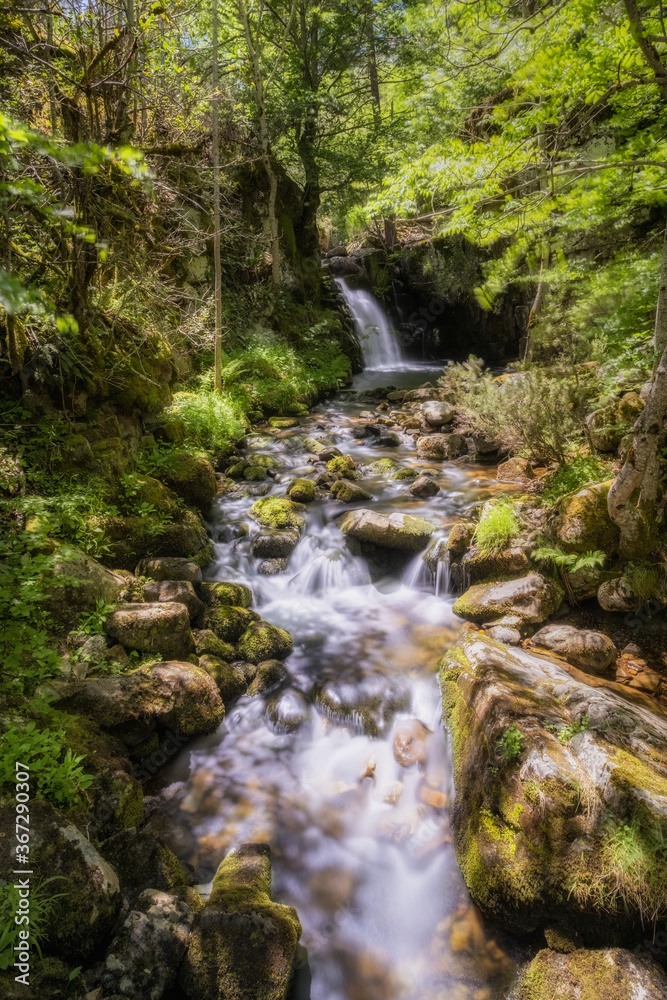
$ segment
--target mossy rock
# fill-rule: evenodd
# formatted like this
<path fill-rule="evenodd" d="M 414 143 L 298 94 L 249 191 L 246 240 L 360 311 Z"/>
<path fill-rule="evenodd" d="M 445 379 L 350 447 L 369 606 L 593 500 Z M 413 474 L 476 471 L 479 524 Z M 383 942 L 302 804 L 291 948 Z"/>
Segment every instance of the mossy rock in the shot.
<path fill-rule="evenodd" d="M 367 509 L 352 510 L 341 519 L 339 526 L 343 534 L 364 546 L 370 544 L 382 548 L 404 552 L 418 552 L 425 548 L 436 529 L 436 525 L 429 521 L 415 516 L 398 513 L 388 515 Z"/>
<path fill-rule="evenodd" d="M 344 479 L 334 482 L 330 491 L 331 498 L 343 503 L 364 503 L 373 499 L 373 496 L 366 490 L 359 486 Z"/>
<path fill-rule="evenodd" d="M 159 518 L 151 516 L 141 517 L 137 516 L 98 518 L 89 518 L 88 523 L 91 528 L 99 527 L 103 529 L 108 550 L 103 557 L 105 564 L 133 571 L 137 564 L 144 559 L 161 556 L 191 559 L 204 566 L 211 561 L 211 547 L 201 515 L 190 510 L 182 514 L 178 522 L 163 524 Z"/>
<path fill-rule="evenodd" d="M 555 538 L 558 544 L 567 552 L 582 554 L 592 551 L 601 550 L 611 556 L 617 551 L 620 537 L 619 529 L 611 520 L 608 512 L 607 499 L 611 482 L 590 485 L 564 497 L 559 500 L 548 522 L 549 531 Z"/>
<path fill-rule="evenodd" d="M 271 901 L 271 869 L 268 845 L 251 844 L 240 847 L 222 862 L 215 876 L 210 897 L 195 926 L 189 948 L 179 976 L 180 983 L 191 1000 L 286 1000 L 301 927 L 295 909 Z"/>
<path fill-rule="evenodd" d="M 556 581 L 544 577 L 536 573 L 530 573 L 523 577 L 497 580 L 473 585 L 456 601 L 452 609 L 456 615 L 479 624 L 491 622 L 508 614 L 517 616 L 524 622 L 538 623 L 544 621 L 559 608 L 565 596 L 563 588 Z"/>
<path fill-rule="evenodd" d="M 131 500 L 132 507 L 137 507 L 143 503 L 152 505 L 158 514 L 165 515 L 176 521 L 182 520 L 182 512 L 177 502 L 175 494 L 157 479 L 150 476 L 142 476 L 136 478 L 134 486 L 135 492 Z"/>
<path fill-rule="evenodd" d="M 287 496 L 295 502 L 307 504 L 313 502 L 316 498 L 316 491 L 315 484 L 312 480 L 305 478 L 299 478 L 292 481 L 287 490 Z"/>
<path fill-rule="evenodd" d="M 216 656 L 220 659 L 230 662 L 236 659 L 236 649 L 229 642 L 225 642 L 217 636 L 212 629 L 200 629 L 193 632 L 192 636 L 195 641 L 195 651 L 198 656 Z"/>
<path fill-rule="evenodd" d="M 299 426 L 301 421 L 296 417 L 270 417 L 268 422 L 270 427 L 281 430 L 294 428 Z"/>
<path fill-rule="evenodd" d="M 541 950 L 522 974 L 516 994 L 516 1000 L 545 1000 L 552 997 L 562 1000 L 628 1000 L 632 997 L 640 997 L 644 1000 L 660 1000 L 667 996 L 667 976 L 662 968 L 647 955 L 619 948 L 607 948 L 598 950 L 579 949 L 569 954 L 562 954 L 546 949 Z"/>
<path fill-rule="evenodd" d="M 187 430 L 185 422 L 179 419 L 162 420 L 154 432 L 156 440 L 179 446 L 183 445 L 187 435 Z"/>
<path fill-rule="evenodd" d="M 258 500 L 250 508 L 250 516 L 260 524 L 266 527 L 277 528 L 294 528 L 300 530 L 304 527 L 305 521 L 303 513 L 304 506 L 286 497 L 267 496 Z"/>
<path fill-rule="evenodd" d="M 340 475 L 344 478 L 353 479 L 357 478 L 356 473 L 356 464 L 350 455 L 339 455 L 328 460 L 326 466 L 327 473 Z"/>
<path fill-rule="evenodd" d="M 250 588 L 242 584 L 231 582 L 206 582 L 201 585 L 200 589 L 201 597 L 205 604 L 211 607 L 233 606 L 243 608 L 248 608 L 252 605 L 253 596 Z"/>
<path fill-rule="evenodd" d="M 265 661 L 259 663 L 254 677 L 247 693 L 252 697 L 264 692 L 275 686 L 288 675 L 283 663 L 279 660 L 273 659 Z"/>
<path fill-rule="evenodd" d="M 447 541 L 447 549 L 454 558 L 459 558 L 464 555 L 471 543 L 475 533 L 475 524 L 465 521 L 456 523 L 451 527 Z"/>
<path fill-rule="evenodd" d="M 258 482 L 268 479 L 267 470 L 260 466 L 249 465 L 245 469 L 243 475 L 244 480 L 251 482 Z"/>
<path fill-rule="evenodd" d="M 385 458 L 373 462 L 367 467 L 370 474 L 375 476 L 388 475 L 394 473 L 397 467 L 396 463 L 393 459 Z M 412 470 L 401 470 L 403 472 L 410 471 Z M 417 474 L 416 472 L 414 478 L 416 478 Z"/>
<path fill-rule="evenodd" d="M 392 474 L 390 478 L 394 481 L 411 481 L 417 479 L 420 474 L 418 470 L 405 467 L 407 468 L 400 469 Z M 376 463 L 373 463 L 373 466 L 369 467 L 371 470 Z"/>
<path fill-rule="evenodd" d="M 168 465 L 162 473 L 162 477 L 168 486 L 187 503 L 204 512 L 208 510 L 217 493 L 217 481 L 213 467 L 207 459 L 194 455 L 187 451 L 178 451 L 170 455 Z"/>
<path fill-rule="evenodd" d="M 592 446 L 602 452 L 615 452 L 623 438 L 631 429 L 638 416 L 644 408 L 644 402 L 637 393 L 631 392 L 607 406 L 597 410 L 588 415 L 586 422 Z"/>
<path fill-rule="evenodd" d="M 72 625 L 80 614 L 94 609 L 98 602 L 116 603 L 126 586 L 126 581 L 122 576 L 107 569 L 102 564 L 79 549 L 69 545 L 59 545 L 55 550 L 51 566 L 51 574 L 43 585 L 44 590 L 43 605 L 59 625 Z"/>
<path fill-rule="evenodd" d="M 147 887 L 169 892 L 192 883 L 192 877 L 184 866 L 159 835 L 151 829 L 133 827 L 105 840 L 100 849 L 102 856 L 112 865 L 118 876 L 123 895 L 130 903 Z"/>
<path fill-rule="evenodd" d="M 257 664 L 263 661 L 275 659 L 283 660 L 293 652 L 293 646 L 291 636 L 287 631 L 262 621 L 257 621 L 252 624 L 239 639 L 237 647 L 239 653 L 246 661 Z"/>
<path fill-rule="evenodd" d="M 126 471 L 129 465 L 131 457 L 127 448 L 119 436 L 96 441 L 91 445 L 93 458 L 103 476 L 114 480 L 123 475 Z"/>
<path fill-rule="evenodd" d="M 200 659 L 200 666 L 215 680 L 222 699 L 226 707 L 245 692 L 247 685 L 245 674 L 236 664 L 231 664 L 215 656 L 205 654 Z"/>
<path fill-rule="evenodd" d="M 217 637 L 228 643 L 235 643 L 240 638 L 253 622 L 259 621 L 260 615 L 246 608 L 224 605 L 206 607 L 203 622 L 205 629 L 211 629 Z"/>

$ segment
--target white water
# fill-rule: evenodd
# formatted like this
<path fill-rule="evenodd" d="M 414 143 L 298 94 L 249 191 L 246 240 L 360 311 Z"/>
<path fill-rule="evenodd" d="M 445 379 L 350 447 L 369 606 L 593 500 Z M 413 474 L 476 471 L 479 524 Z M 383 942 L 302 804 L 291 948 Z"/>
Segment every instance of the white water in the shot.
<path fill-rule="evenodd" d="M 365 369 L 379 370 L 396 370 L 406 366 L 406 360 L 403 354 L 397 333 L 390 324 L 390 320 L 381 304 L 371 292 L 360 288 L 354 289 L 349 287 L 343 279 L 337 278 L 336 283 L 340 289 L 353 318 L 357 335 L 361 348 Z"/>

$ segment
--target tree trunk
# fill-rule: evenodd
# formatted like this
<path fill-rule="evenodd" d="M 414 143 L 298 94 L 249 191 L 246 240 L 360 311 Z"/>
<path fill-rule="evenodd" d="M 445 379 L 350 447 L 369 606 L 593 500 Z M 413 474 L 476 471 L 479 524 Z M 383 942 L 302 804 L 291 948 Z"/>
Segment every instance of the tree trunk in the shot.
<path fill-rule="evenodd" d="M 662 260 L 660 282 L 654 332 L 654 348 L 656 352 L 661 354 L 667 344 L 667 226 L 666 224 L 663 240 Z"/>
<path fill-rule="evenodd" d="M 212 80 L 213 84 L 212 111 L 213 194 L 214 266 L 215 330 L 214 367 L 214 387 L 216 391 L 222 390 L 222 287 L 220 236 L 220 173 L 219 150 L 219 99 L 218 86 L 219 82 L 218 61 L 218 13 L 217 0 L 212 0 Z"/>

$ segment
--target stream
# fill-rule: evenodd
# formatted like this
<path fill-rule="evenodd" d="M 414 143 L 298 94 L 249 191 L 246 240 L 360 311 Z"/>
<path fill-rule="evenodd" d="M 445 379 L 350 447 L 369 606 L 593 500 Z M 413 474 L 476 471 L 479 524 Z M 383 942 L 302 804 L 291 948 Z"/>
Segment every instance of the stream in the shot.
<path fill-rule="evenodd" d="M 273 899 L 296 907 L 304 929 L 292 1000 L 495 1000 L 507 995 L 520 955 L 499 929 L 487 925 L 471 902 L 456 863 L 448 817 L 452 797 L 451 768 L 436 670 L 438 658 L 455 642 L 465 623 L 453 615 L 444 563 L 434 572 L 418 555 L 401 572 L 372 583 L 365 560 L 349 551 L 335 521 L 348 507 L 325 497 L 307 506 L 305 530 L 285 572 L 274 576 L 259 575 L 250 540 L 258 528 L 247 514 L 257 495 L 282 494 L 293 477 L 317 475 L 303 438 L 326 434 L 362 468 L 381 458 L 392 458 L 402 467 L 428 468 L 429 462 L 417 459 L 414 438 L 399 433 L 400 445 L 380 448 L 351 434 L 361 411 L 376 408 L 363 392 L 376 386 L 413 387 L 435 381 L 441 367 L 405 363 L 388 324 L 378 333 L 372 317 L 382 308 L 366 291 L 351 302 L 367 367 L 350 389 L 314 408 L 298 427 L 283 431 L 259 430 L 248 437 L 245 451 L 278 457 L 279 476 L 219 498 L 209 523 L 217 557 L 205 575 L 210 580 L 234 580 L 249 585 L 262 618 L 291 632 L 295 650 L 286 662 L 288 677 L 277 687 L 253 698 L 246 695 L 233 705 L 217 734 L 194 741 L 160 773 L 158 789 L 160 808 L 172 820 L 170 847 L 196 870 L 204 893 L 221 859 L 234 847 L 249 841 L 271 843 L 273 863 Z M 425 501 L 411 498 L 407 483 L 364 472 L 363 487 L 373 494 L 373 509 L 420 514 L 439 525 L 441 539 L 456 520 L 495 491 L 494 468 L 468 463 L 437 463 L 438 495 Z M 406 733 L 418 758 L 405 760 Z"/>

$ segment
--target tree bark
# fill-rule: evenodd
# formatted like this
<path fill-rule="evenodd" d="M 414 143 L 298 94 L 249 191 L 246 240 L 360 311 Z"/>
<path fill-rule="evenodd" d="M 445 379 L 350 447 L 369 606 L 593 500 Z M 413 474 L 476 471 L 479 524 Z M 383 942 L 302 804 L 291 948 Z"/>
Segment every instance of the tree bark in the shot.
<path fill-rule="evenodd" d="M 667 345 L 667 226 L 666 224 L 663 240 L 661 271 L 660 282 L 654 332 L 654 348 L 657 353 L 661 353 Z"/>
<path fill-rule="evenodd" d="M 220 173 L 219 150 L 219 83 L 218 60 L 218 11 L 217 0 L 212 0 L 212 80 L 213 86 L 212 107 L 213 204 L 214 278 L 215 319 L 214 362 L 214 389 L 219 392 L 222 388 L 222 287 L 220 236 Z"/>

